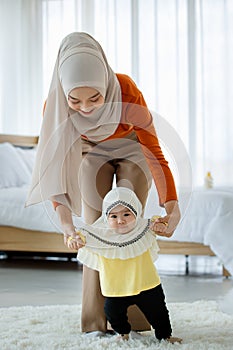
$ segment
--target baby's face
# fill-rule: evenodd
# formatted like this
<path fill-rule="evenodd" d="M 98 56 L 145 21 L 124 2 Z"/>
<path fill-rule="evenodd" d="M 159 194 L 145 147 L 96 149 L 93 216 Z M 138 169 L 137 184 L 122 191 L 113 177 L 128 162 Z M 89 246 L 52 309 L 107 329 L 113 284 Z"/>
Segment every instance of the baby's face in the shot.
<path fill-rule="evenodd" d="M 124 234 L 129 232 L 130 231 L 134 228 L 136 219 L 134 214 L 127 208 L 125 206 L 119 205 L 118 205 L 111 210 L 108 215 L 108 221 L 109 227 L 113 229 L 118 233 Z"/>

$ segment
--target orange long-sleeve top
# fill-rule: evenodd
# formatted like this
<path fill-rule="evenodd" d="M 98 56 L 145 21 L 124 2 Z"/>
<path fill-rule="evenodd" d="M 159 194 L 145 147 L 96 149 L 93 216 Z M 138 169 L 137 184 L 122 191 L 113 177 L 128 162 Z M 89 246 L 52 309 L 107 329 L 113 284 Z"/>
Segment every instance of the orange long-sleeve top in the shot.
<path fill-rule="evenodd" d="M 104 141 L 117 138 L 122 138 L 134 131 L 141 146 L 154 180 L 158 193 L 160 206 L 171 200 L 177 200 L 177 195 L 173 176 L 159 144 L 158 138 L 153 123 L 153 118 L 147 107 L 146 103 L 142 94 L 133 81 L 129 76 L 122 74 L 116 74 L 121 87 L 122 101 L 122 111 L 120 123 L 113 135 L 103 140 Z M 56 202 L 53 202 L 54 209 L 60 204 Z M 85 135 L 82 136 L 86 139 Z"/>

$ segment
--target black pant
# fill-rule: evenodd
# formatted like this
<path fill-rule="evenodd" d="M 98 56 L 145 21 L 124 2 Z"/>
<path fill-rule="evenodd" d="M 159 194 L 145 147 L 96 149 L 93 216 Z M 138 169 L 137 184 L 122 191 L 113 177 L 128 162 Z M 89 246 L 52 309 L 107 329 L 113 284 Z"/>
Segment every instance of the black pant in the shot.
<path fill-rule="evenodd" d="M 162 339 L 166 339 L 171 336 L 172 332 L 169 316 L 168 310 L 166 306 L 165 297 L 161 284 L 156 287 L 152 289 L 144 291 L 137 295 L 124 297 L 106 297 L 105 302 L 104 308 L 106 316 L 112 327 L 117 333 L 122 334 L 127 334 L 131 331 L 131 326 L 128 321 L 127 312 L 127 308 L 131 305 L 136 304 L 143 313 L 148 321 L 154 329 L 156 338 L 160 340 Z"/>

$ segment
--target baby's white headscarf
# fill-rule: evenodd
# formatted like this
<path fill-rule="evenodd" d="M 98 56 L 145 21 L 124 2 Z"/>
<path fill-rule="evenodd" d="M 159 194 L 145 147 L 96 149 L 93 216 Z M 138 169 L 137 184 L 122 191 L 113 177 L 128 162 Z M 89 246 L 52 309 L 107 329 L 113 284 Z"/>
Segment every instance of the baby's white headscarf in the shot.
<path fill-rule="evenodd" d="M 136 218 L 136 223 L 142 214 L 142 207 L 141 203 L 135 193 L 131 190 L 127 188 L 123 187 L 117 187 L 108 192 L 104 198 L 102 206 L 102 219 L 98 219 L 103 222 L 106 221 L 107 223 L 107 219 L 108 215 L 112 209 L 119 205 L 122 205 L 126 207 L 134 214 Z"/>
<path fill-rule="evenodd" d="M 155 234 L 150 229 L 150 220 L 142 217 L 142 206 L 136 194 L 130 189 L 122 187 L 117 187 L 108 192 L 104 199 L 102 206 L 103 209 L 101 217 L 92 225 L 85 225 L 76 229 L 85 236 L 86 245 L 79 250 L 77 258 L 80 261 L 91 268 L 98 270 L 98 255 L 111 259 L 126 259 L 133 258 L 142 254 L 148 250 L 150 250 L 151 256 L 154 261 L 156 259 L 159 248 L 157 244 Z M 130 232 L 123 234 L 118 233 L 113 229 L 109 228 L 107 218 L 110 211 L 118 205 L 122 205 L 128 208 L 135 216 L 136 220 L 134 228 Z"/>
<path fill-rule="evenodd" d="M 63 39 L 57 57 L 46 105 L 39 141 L 36 160 L 33 172 L 32 181 L 27 201 L 26 206 L 50 199 L 55 200 L 69 207 L 76 215 L 81 215 L 81 196 L 78 181 L 79 170 L 82 158 L 81 135 L 86 135 L 90 141 L 97 142 L 103 140 L 114 133 L 119 124 L 121 116 L 121 89 L 116 76 L 109 65 L 100 44 L 87 33 L 72 33 Z M 75 87 L 92 87 L 101 93 L 105 99 L 105 104 L 94 112 L 90 117 L 85 117 L 69 108 L 67 101 L 68 95 Z"/>

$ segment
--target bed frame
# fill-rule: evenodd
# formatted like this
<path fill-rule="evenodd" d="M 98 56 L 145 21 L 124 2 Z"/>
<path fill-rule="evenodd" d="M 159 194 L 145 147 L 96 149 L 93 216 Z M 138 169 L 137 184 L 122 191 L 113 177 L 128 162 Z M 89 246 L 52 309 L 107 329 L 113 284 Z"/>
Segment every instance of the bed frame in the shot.
<path fill-rule="evenodd" d="M 50 232 L 32 231 L 14 227 L 4 226 L 0 226 L 0 251 L 7 252 L 18 252 L 41 253 L 66 254 L 68 255 L 76 252 L 66 248 L 63 242 L 63 237 L 61 234 L 54 232 Z M 210 247 L 199 243 L 158 240 L 158 242 L 160 249 L 160 254 L 176 255 L 182 255 L 186 257 L 186 272 L 188 275 L 188 263 L 187 259 L 189 255 L 210 256 L 215 256 Z M 5 142 L 9 142 L 16 146 L 25 147 L 35 147 L 38 142 L 38 136 L 32 136 L 4 135 L 0 134 L 0 143 Z M 231 275 L 229 273 L 223 266 L 223 276 L 227 277 Z"/>

